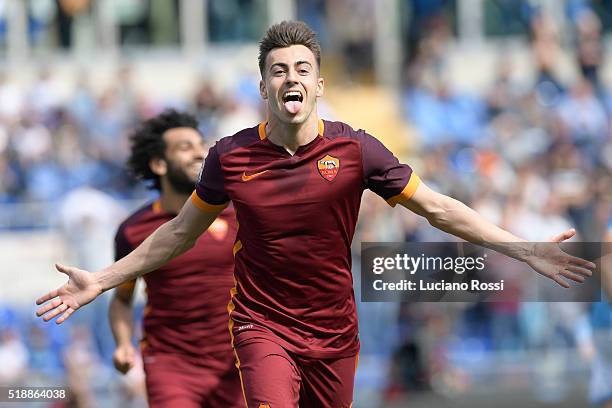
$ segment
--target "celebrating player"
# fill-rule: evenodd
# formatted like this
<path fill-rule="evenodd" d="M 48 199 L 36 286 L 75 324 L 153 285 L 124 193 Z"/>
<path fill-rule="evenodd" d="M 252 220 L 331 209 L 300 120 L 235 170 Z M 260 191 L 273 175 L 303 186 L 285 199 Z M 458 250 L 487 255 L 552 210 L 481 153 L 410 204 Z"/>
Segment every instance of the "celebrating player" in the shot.
<path fill-rule="evenodd" d="M 229 334 L 227 330 L 227 307 L 230 289 L 233 285 L 233 248 L 236 232 L 236 221 L 233 209 L 226 208 L 198 240 L 193 248 L 145 277 L 148 296 L 143 325 L 144 336 L 141 342 L 148 400 L 150 407 L 244 407 L 238 372 L 234 366 Z M 134 212 L 120 227 L 116 236 L 116 258 L 120 259 L 126 256 L 161 225 L 170 220 L 178 213 L 191 194 L 205 155 L 203 139 L 197 129 L 197 121 L 190 115 L 172 110 L 168 110 L 142 124 L 132 135 L 131 154 L 128 163 L 133 173 L 142 179 L 151 181 L 160 194 L 158 200 Z M 135 364 L 136 352 L 132 346 L 133 326 L 132 319 L 133 313 L 132 302 L 135 284 L 134 280 L 117 287 L 109 311 L 110 323 L 117 346 L 113 358 L 115 367 L 124 374 Z"/>
<path fill-rule="evenodd" d="M 363 191 L 368 188 L 394 206 L 399 204 L 426 218 L 431 225 L 469 241 L 485 245 L 528 264 L 536 271 L 567 287 L 566 278 L 578 281 L 591 274 L 592 264 L 564 253 L 558 247 L 528 243 L 490 223 L 459 201 L 430 190 L 406 164 L 402 164 L 376 139 L 362 130 L 356 131 L 344 123 L 320 120 L 317 111 L 317 99 L 323 95 L 325 81 L 320 76 L 320 47 L 312 30 L 302 22 L 284 22 L 270 27 L 260 44 L 259 65 L 261 74 L 260 95 L 267 102 L 268 121 L 221 140 L 210 150 L 195 191 L 177 216 L 158 229 L 129 255 L 108 267 L 93 273 L 57 264 L 57 269 L 69 277 L 68 283 L 38 299 L 37 304 L 51 301 L 37 310 L 47 321 L 59 315 L 57 323 L 63 322 L 80 307 L 90 302 L 104 291 L 157 268 L 188 249 L 231 201 L 236 209 L 239 226 L 235 248 L 235 285 L 229 307 L 232 341 L 248 407 L 348 407 L 352 404 L 353 384 L 359 346 L 355 301 L 352 286 L 350 247 Z M 575 232 L 570 230 L 557 237 L 560 241 L 571 237 Z"/>

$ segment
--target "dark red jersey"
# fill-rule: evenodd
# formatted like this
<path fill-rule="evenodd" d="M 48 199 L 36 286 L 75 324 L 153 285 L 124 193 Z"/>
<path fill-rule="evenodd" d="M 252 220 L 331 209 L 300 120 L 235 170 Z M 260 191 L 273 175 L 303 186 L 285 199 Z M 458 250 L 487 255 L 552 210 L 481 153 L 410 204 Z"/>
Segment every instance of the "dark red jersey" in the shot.
<path fill-rule="evenodd" d="M 269 338 L 294 353 L 315 358 L 353 356 L 359 348 L 356 308 L 352 282 L 350 248 L 357 220 L 363 190 L 369 188 L 395 206 L 395 197 L 413 192 L 419 182 L 409 166 L 400 163 L 378 140 L 361 130 L 357 131 L 340 122 L 320 121 L 318 137 L 292 155 L 266 138 L 264 123 L 219 141 L 210 151 L 205 163 L 203 174 L 192 197 L 194 204 L 204 209 L 224 204 L 231 200 L 236 210 L 239 224 L 238 239 L 235 248 L 235 277 L 237 282 L 230 305 L 232 331 L 235 343 L 258 337 Z"/>
<path fill-rule="evenodd" d="M 193 248 L 156 270 L 145 275 L 147 299 L 143 322 L 144 336 L 142 344 L 147 352 L 171 353 L 184 355 L 195 363 L 206 366 L 224 368 L 232 359 L 228 326 L 227 305 L 230 299 L 230 290 L 234 285 L 233 277 L 234 261 L 232 250 L 235 240 L 237 226 L 233 208 L 228 208 L 221 213 L 205 234 L 200 237 Z M 175 216 L 160 209 L 159 201 L 138 210 L 120 226 L 115 239 L 117 259 L 124 257 L 160 226 Z"/>

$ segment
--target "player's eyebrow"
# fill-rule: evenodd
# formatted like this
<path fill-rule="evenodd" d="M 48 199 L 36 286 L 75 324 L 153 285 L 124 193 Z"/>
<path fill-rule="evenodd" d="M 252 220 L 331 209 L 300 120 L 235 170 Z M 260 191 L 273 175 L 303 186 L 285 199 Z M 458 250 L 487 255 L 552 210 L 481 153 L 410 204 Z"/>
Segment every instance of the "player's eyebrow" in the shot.
<path fill-rule="evenodd" d="M 287 69 L 288 67 L 288 65 L 287 64 L 278 62 L 271 65 L 269 70 L 271 71 L 275 68 L 278 67 L 283 69 Z"/>
<path fill-rule="evenodd" d="M 306 64 L 312 67 L 312 64 L 308 61 L 297 61 L 295 65 L 298 66 L 304 64 Z"/>
<path fill-rule="evenodd" d="M 280 62 L 279 62 L 272 64 L 270 67 L 270 71 L 277 67 L 284 69 L 286 69 L 288 68 L 288 64 Z M 308 61 L 304 60 L 300 60 L 295 63 L 295 66 L 300 66 L 298 65 L 306 64 L 312 67 L 312 64 Z"/>

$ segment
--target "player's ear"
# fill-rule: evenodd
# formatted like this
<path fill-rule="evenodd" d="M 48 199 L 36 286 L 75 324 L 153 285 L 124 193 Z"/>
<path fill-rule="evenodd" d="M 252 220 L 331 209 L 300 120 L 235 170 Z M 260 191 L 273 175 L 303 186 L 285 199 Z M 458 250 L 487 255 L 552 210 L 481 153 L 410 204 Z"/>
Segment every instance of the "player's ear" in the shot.
<path fill-rule="evenodd" d="M 259 85 L 259 89 L 261 97 L 265 100 L 268 99 L 267 91 L 263 79 L 261 79 Z"/>
<path fill-rule="evenodd" d="M 149 162 L 149 166 L 152 172 L 158 176 L 162 176 L 166 175 L 167 171 L 167 163 L 165 159 L 161 158 L 152 158 Z"/>
<path fill-rule="evenodd" d="M 324 93 L 324 79 L 320 77 L 319 76 L 317 83 L 317 87 L 316 96 L 318 97 L 322 97 Z"/>

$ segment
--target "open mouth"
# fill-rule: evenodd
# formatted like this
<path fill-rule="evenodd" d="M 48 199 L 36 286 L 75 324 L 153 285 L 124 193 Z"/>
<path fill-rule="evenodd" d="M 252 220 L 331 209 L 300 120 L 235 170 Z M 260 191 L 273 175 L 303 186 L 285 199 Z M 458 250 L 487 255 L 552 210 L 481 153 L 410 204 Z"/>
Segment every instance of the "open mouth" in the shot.
<path fill-rule="evenodd" d="M 304 97 L 300 91 L 288 91 L 283 94 L 283 103 L 287 111 L 293 114 L 297 113 L 301 108 Z"/>
<path fill-rule="evenodd" d="M 303 102 L 303 97 L 300 91 L 287 91 L 283 96 L 283 101 L 284 103 L 292 101 Z"/>

